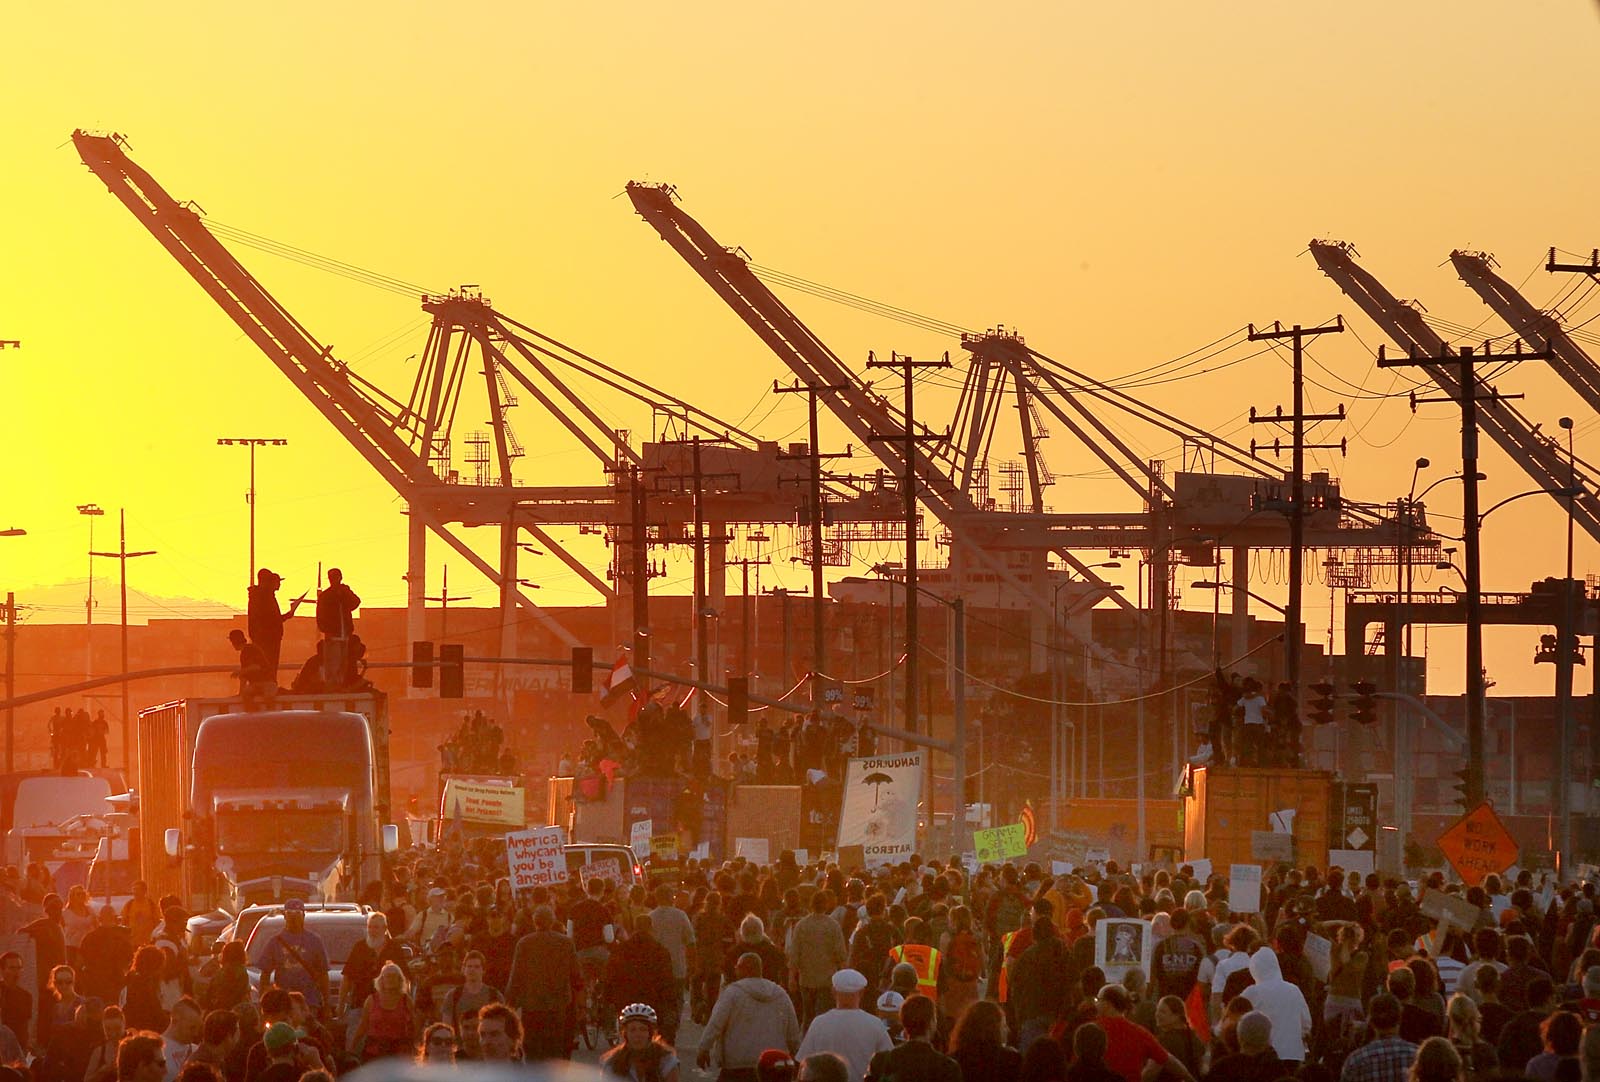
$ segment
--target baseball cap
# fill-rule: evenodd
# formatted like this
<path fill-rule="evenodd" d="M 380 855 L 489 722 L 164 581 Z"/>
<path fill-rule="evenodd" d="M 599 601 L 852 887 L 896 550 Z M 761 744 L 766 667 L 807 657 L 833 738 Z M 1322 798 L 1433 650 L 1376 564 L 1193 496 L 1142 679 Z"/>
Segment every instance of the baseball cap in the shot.
<path fill-rule="evenodd" d="M 305 903 L 303 899 L 297 898 L 291 898 L 285 902 L 284 909 L 286 913 L 305 913 Z"/>
<path fill-rule="evenodd" d="M 269 1053 L 281 1051 L 297 1042 L 302 1036 L 299 1031 L 288 1023 L 280 1020 L 268 1027 L 263 1036 L 262 1040 L 264 1046 Z"/>
<path fill-rule="evenodd" d="M 430 889 L 427 893 L 427 898 L 443 898 L 447 896 L 447 892 L 441 887 L 436 886 Z"/>
<path fill-rule="evenodd" d="M 905 997 L 900 993 L 891 989 L 883 993 L 877 1000 L 877 1008 L 879 1012 L 897 1014 L 904 1002 Z"/>
<path fill-rule="evenodd" d="M 862 992 L 867 986 L 868 982 L 865 976 L 858 971 L 848 968 L 837 971 L 832 978 L 832 987 L 834 991 L 842 993 Z"/>
<path fill-rule="evenodd" d="M 795 1077 L 798 1071 L 798 1062 L 787 1052 L 780 1049 L 768 1049 L 761 1054 L 756 1065 L 756 1075 L 759 1082 L 787 1082 Z"/>

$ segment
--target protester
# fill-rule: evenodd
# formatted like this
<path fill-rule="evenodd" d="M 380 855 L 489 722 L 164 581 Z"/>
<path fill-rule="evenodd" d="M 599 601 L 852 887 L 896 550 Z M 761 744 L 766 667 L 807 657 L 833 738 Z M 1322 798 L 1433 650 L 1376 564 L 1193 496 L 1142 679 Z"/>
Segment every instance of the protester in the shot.
<path fill-rule="evenodd" d="M 701 1069 L 707 1069 L 714 1061 L 720 1065 L 718 1082 L 749 1082 L 764 1051 L 778 1047 L 792 1053 L 799 1048 L 801 1031 L 794 1007 L 782 987 L 763 976 L 760 955 L 745 953 L 736 964 L 736 980 L 722 990 L 703 1032 L 696 1062 Z"/>
<path fill-rule="evenodd" d="M 864 975 L 852 969 L 842 969 L 833 975 L 831 982 L 835 1007 L 814 1017 L 798 1049 L 802 1060 L 817 1052 L 833 1052 L 848 1064 L 850 1082 L 863 1082 L 873 1056 L 894 1047 L 886 1029 L 873 1015 L 860 1009 L 861 997 L 867 986 Z"/>

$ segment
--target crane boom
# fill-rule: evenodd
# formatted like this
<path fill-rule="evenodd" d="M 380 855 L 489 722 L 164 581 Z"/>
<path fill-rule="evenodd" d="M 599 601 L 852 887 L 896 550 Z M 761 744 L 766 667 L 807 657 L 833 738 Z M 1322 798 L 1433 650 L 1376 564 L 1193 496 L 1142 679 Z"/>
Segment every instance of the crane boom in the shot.
<path fill-rule="evenodd" d="M 1568 334 L 1557 314 L 1540 310 L 1492 269 L 1489 258 L 1484 254 L 1458 250 L 1451 253 L 1450 259 L 1458 274 L 1510 328 L 1530 342 L 1548 342 L 1551 355 L 1548 365 L 1595 411 L 1600 414 L 1600 368 Z"/>
<path fill-rule="evenodd" d="M 1397 299 L 1375 277 L 1356 264 L 1349 244 L 1313 240 L 1309 247 L 1318 265 L 1401 348 L 1419 356 L 1448 357 L 1454 352 L 1415 308 Z M 1528 477 L 1567 507 L 1564 491 L 1569 486 L 1569 465 L 1559 447 L 1505 401 L 1483 396 L 1476 407 L 1480 426 Z M 1579 470 L 1573 477 L 1581 492 L 1571 503 L 1574 520 L 1592 537 L 1600 541 L 1600 501 L 1594 481 Z M 1450 397 L 1460 400 L 1463 387 L 1448 363 L 1421 365 L 1430 378 Z M 1481 379 L 1474 382 L 1473 394 L 1486 395 L 1488 389 Z"/>

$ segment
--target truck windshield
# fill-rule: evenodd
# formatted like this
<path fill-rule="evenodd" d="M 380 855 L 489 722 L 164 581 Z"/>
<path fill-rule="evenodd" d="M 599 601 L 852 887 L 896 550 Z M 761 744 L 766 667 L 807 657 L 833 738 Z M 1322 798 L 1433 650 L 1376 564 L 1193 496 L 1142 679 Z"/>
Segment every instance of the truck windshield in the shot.
<path fill-rule="evenodd" d="M 231 854 L 298 853 L 336 854 L 343 850 L 343 823 L 341 814 L 336 811 L 282 810 L 221 810 L 217 817 L 217 843 L 219 852 Z"/>
<path fill-rule="evenodd" d="M 132 883 L 139 878 L 139 868 L 134 862 L 117 860 L 107 861 L 95 860 L 90 867 L 88 887 L 91 897 L 96 898 L 113 895 L 132 895 Z"/>

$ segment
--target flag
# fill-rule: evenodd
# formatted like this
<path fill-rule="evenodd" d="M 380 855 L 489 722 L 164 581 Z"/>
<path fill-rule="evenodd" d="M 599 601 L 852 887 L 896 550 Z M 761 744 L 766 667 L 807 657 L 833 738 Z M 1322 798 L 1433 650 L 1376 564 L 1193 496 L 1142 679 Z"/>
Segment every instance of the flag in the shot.
<path fill-rule="evenodd" d="M 602 705 L 610 706 L 624 695 L 632 692 L 635 682 L 627 654 L 624 650 L 618 654 L 601 694 Z"/>
<path fill-rule="evenodd" d="M 1020 818 L 1025 830 L 1024 840 L 1026 845 L 1031 848 L 1037 840 L 1037 826 L 1035 814 L 1030 801 L 1025 801 Z"/>

